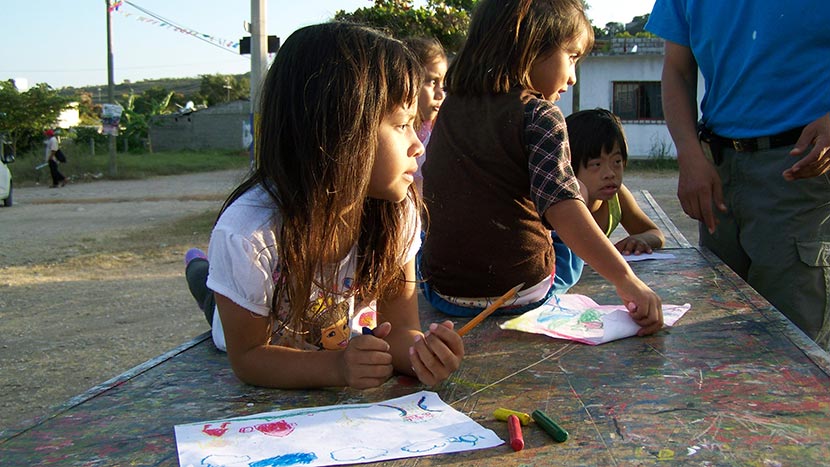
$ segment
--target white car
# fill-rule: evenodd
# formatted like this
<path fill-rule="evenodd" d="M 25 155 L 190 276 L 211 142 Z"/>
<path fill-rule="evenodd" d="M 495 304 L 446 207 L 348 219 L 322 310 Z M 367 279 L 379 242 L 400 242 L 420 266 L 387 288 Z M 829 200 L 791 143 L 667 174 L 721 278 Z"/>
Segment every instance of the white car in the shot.
<path fill-rule="evenodd" d="M 12 179 L 12 174 L 6 165 L 14 161 L 14 156 L 10 153 L 8 154 L 3 154 L 0 158 L 0 200 L 4 206 L 12 206 L 13 200 L 12 196 L 13 192 Z"/>

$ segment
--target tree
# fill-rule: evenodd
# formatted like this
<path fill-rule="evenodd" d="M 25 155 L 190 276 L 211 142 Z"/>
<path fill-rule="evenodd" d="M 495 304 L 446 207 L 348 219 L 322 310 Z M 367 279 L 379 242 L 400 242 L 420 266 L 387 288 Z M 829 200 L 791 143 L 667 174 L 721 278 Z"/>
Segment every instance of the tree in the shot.
<path fill-rule="evenodd" d="M 625 28 L 628 33 L 634 36 L 642 36 L 644 32 L 645 34 L 652 35 L 645 30 L 645 26 L 648 21 L 650 14 L 644 14 L 646 15 L 635 16 L 632 21 L 627 24 Z"/>
<path fill-rule="evenodd" d="M 22 93 L 18 90 L 13 80 L 0 82 L 0 133 L 4 133 L 16 153 L 20 150 L 26 150 L 30 149 L 43 130 L 54 127 L 60 114 L 67 106 L 71 99 L 59 95 L 58 91 L 53 89 L 47 83 L 40 83 Z"/>
<path fill-rule="evenodd" d="M 595 37 L 598 39 L 608 39 L 616 37 L 657 37 L 644 29 L 650 15 L 648 12 L 647 14 L 634 16 L 631 22 L 625 24 L 617 22 L 610 22 L 606 24 L 604 28 L 594 26 Z"/>
<path fill-rule="evenodd" d="M 144 90 L 141 94 L 136 96 L 134 104 L 136 112 L 147 115 L 156 115 L 160 113 L 169 113 L 177 110 L 176 103 L 183 106 L 186 102 L 185 97 L 182 93 L 177 93 L 170 91 L 159 85 L 156 85 Z M 159 108 L 159 104 L 167 103 L 164 108 Z"/>
<path fill-rule="evenodd" d="M 608 22 L 605 26 L 604 31 L 607 37 L 614 37 L 621 33 L 625 31 L 625 25 L 621 23 L 617 22 Z"/>
<path fill-rule="evenodd" d="M 100 126 L 100 116 L 102 112 L 102 106 L 99 104 L 95 104 L 93 98 L 92 93 L 85 91 L 80 91 L 77 96 L 78 105 L 80 120 L 82 126 Z"/>
<path fill-rule="evenodd" d="M 212 106 L 221 103 L 242 99 L 248 99 L 250 95 L 250 79 L 247 77 L 238 77 L 231 75 L 214 74 L 216 75 L 202 75 L 200 90 L 197 96 L 197 100 L 208 106 Z"/>
<path fill-rule="evenodd" d="M 335 20 L 356 22 L 384 30 L 391 35 L 398 38 L 413 36 L 435 37 L 451 55 L 460 49 L 466 36 L 471 13 L 478 0 L 428 0 L 425 6 L 415 8 L 413 0 L 375 0 L 373 7 L 360 8 L 351 13 L 340 10 L 335 13 Z"/>
<path fill-rule="evenodd" d="M 126 152 L 128 145 L 134 148 L 141 147 L 143 139 L 147 141 L 149 151 L 152 152 L 152 146 L 149 134 L 149 124 L 153 116 L 171 113 L 169 108 L 171 99 L 175 93 L 171 91 L 165 93 L 167 94 L 158 99 L 147 97 L 143 98 L 145 108 L 141 111 L 137 108 L 138 96 L 134 94 L 129 95 L 125 103 L 121 104 L 124 109 L 122 122 L 124 126 L 123 138 Z M 146 96 L 147 92 L 143 93 Z"/>

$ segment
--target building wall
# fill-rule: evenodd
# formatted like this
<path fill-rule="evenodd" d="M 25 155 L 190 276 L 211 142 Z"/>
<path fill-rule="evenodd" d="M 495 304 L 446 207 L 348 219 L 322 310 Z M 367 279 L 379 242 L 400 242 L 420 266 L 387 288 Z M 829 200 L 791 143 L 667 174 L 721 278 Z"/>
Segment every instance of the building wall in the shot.
<path fill-rule="evenodd" d="M 70 102 L 68 107 L 61 111 L 56 124 L 57 128 L 70 128 L 78 126 L 80 124 L 79 103 L 77 102 Z"/>
<path fill-rule="evenodd" d="M 173 150 L 228 149 L 226 150 L 244 149 L 243 142 L 243 125 L 249 121 L 250 117 L 249 112 L 250 106 L 248 101 L 237 101 L 226 104 L 192 112 L 188 114 L 167 115 L 153 119 L 150 125 L 150 133 L 153 149 L 158 151 Z"/>
<path fill-rule="evenodd" d="M 574 112 L 576 108 L 580 110 L 590 109 L 598 107 L 613 110 L 613 83 L 619 81 L 649 81 L 660 82 L 662 73 L 663 57 L 662 53 L 655 53 L 655 47 L 643 48 L 641 43 L 638 53 L 614 54 L 596 54 L 585 57 L 578 67 L 577 83 L 578 89 L 564 94 L 558 105 L 566 116 Z M 661 153 L 676 158 L 676 150 L 667 127 L 664 121 L 623 121 L 623 125 L 629 145 L 629 155 L 633 158 L 647 158 Z M 702 76 L 698 75 L 698 105 L 703 95 L 704 85 Z M 574 102 L 574 97 L 578 93 L 578 106 Z"/>

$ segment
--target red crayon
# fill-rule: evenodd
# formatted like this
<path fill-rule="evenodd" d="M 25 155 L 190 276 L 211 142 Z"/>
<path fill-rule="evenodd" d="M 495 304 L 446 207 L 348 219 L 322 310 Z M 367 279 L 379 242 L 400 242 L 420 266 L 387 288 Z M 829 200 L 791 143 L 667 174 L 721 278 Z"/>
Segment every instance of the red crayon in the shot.
<path fill-rule="evenodd" d="M 515 415 L 510 415 L 507 420 L 510 442 L 511 447 L 514 451 L 518 451 L 522 450 L 524 446 L 524 442 L 519 418 Z"/>

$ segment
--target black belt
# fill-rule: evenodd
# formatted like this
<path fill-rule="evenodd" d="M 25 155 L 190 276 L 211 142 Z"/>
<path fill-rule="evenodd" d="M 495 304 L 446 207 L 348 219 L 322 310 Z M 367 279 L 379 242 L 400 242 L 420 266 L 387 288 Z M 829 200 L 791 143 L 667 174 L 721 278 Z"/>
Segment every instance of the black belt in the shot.
<path fill-rule="evenodd" d="M 775 135 L 752 138 L 733 139 L 725 137 L 709 132 L 705 135 L 701 135 L 704 140 L 708 142 L 716 144 L 722 147 L 729 147 L 733 149 L 737 152 L 751 152 L 770 149 L 785 146 L 790 146 L 795 144 L 800 137 L 804 127 L 802 126 Z M 704 139 L 703 136 L 708 137 L 708 139 Z"/>

